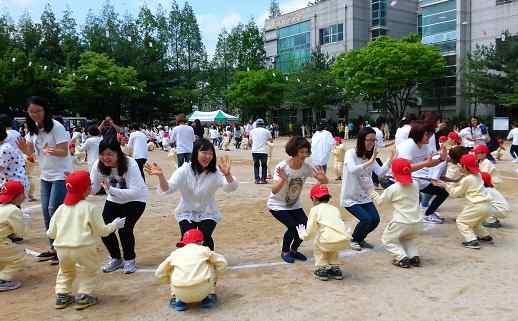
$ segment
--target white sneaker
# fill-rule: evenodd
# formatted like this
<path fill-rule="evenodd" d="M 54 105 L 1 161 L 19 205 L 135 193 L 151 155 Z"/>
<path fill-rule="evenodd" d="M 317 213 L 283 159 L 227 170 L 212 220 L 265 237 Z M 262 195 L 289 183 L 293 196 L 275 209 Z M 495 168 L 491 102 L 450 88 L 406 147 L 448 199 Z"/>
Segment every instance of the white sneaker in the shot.
<path fill-rule="evenodd" d="M 129 261 L 124 261 L 123 272 L 125 274 L 130 274 L 136 272 L 137 269 L 136 266 L 135 260 L 127 260 Z"/>
<path fill-rule="evenodd" d="M 351 240 L 350 245 L 351 249 L 357 251 L 361 251 L 362 249 L 361 245 L 358 242 L 352 241 Z"/>
<path fill-rule="evenodd" d="M 425 215 L 424 220 L 424 222 L 434 224 L 442 224 L 444 223 L 444 219 L 439 216 L 437 212 L 435 212 L 429 215 Z"/>
<path fill-rule="evenodd" d="M 110 257 L 106 264 L 102 267 L 102 271 L 105 273 L 109 273 L 117 270 L 123 267 L 123 263 L 121 259 L 117 259 L 113 258 Z"/>

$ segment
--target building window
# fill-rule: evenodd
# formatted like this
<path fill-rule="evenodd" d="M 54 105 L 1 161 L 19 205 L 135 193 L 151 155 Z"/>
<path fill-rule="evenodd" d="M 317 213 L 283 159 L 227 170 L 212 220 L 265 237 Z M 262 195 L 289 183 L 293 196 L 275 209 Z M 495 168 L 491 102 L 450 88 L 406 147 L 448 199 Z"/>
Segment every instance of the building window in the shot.
<path fill-rule="evenodd" d="M 386 1 L 388 0 L 371 0 L 371 26 L 385 26 L 386 24 L 385 15 L 386 17 Z"/>
<path fill-rule="evenodd" d="M 375 29 L 371 31 L 371 39 L 376 39 L 378 37 L 387 35 L 386 34 L 386 30 L 381 28 L 382 29 Z"/>
<path fill-rule="evenodd" d="M 501 5 L 511 3 L 514 1 L 512 0 L 496 0 L 496 5 Z"/>
<path fill-rule="evenodd" d="M 309 61 L 310 57 L 310 21 L 306 21 L 300 23 L 282 28 L 278 30 L 277 51 L 278 55 L 276 63 L 276 68 L 285 73 L 297 72 L 303 65 Z"/>
<path fill-rule="evenodd" d="M 325 28 L 323 28 L 319 30 L 319 34 L 320 44 L 323 45 L 336 42 L 343 41 L 344 37 L 344 31 L 343 24 L 336 24 Z"/>

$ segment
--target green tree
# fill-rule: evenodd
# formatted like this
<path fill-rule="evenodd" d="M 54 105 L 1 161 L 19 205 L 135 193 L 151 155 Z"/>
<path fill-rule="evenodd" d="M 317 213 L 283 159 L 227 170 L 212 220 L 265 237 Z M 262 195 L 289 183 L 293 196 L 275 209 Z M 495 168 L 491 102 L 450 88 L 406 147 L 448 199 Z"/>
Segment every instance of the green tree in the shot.
<path fill-rule="evenodd" d="M 78 33 L 77 26 L 73 13 L 69 6 L 67 6 L 63 14 L 63 16 L 60 22 L 61 40 L 63 53 L 64 65 L 67 68 L 74 68 L 78 66 L 81 50 L 81 45 Z"/>
<path fill-rule="evenodd" d="M 444 70 L 445 62 L 438 50 L 434 47 L 421 44 L 418 36 L 411 36 L 400 40 L 396 40 L 386 37 L 381 37 L 369 43 L 367 47 L 359 49 L 340 55 L 331 69 L 337 80 L 337 84 L 342 87 L 348 98 L 353 96 L 354 100 L 377 104 L 394 120 L 401 119 L 405 113 L 407 108 L 415 103 L 415 94 L 418 83 L 424 83 L 444 76 Z"/>
<path fill-rule="evenodd" d="M 278 0 L 271 0 L 269 11 L 269 19 L 277 17 L 281 15 L 282 14 L 280 9 Z"/>

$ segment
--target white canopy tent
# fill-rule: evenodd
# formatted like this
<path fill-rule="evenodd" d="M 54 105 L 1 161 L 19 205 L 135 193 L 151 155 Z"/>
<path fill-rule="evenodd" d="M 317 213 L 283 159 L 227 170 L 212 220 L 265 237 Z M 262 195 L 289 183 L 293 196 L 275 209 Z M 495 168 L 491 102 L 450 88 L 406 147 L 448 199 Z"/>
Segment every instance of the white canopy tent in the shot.
<path fill-rule="evenodd" d="M 221 110 L 215 110 L 217 111 L 208 112 L 196 111 L 188 116 L 188 121 L 193 122 L 197 119 L 204 123 L 230 123 L 239 121 L 239 117 L 234 116 L 226 113 Z"/>

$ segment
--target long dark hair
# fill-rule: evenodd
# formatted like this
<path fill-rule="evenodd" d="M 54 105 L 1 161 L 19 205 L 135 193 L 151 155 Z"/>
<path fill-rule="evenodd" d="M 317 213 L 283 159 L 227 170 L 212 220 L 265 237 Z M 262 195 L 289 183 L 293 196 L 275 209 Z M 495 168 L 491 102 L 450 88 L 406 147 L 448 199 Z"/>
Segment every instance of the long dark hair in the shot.
<path fill-rule="evenodd" d="M 374 150 L 368 151 L 365 146 L 365 142 L 366 136 L 370 134 L 374 134 L 375 136 L 376 132 L 370 127 L 364 127 L 359 131 L 357 140 L 356 153 L 357 157 L 370 159 L 372 157 L 373 151 Z"/>
<path fill-rule="evenodd" d="M 31 104 L 37 105 L 43 108 L 44 113 L 43 128 L 45 132 L 49 133 L 53 128 L 53 123 L 52 116 L 49 110 L 48 102 L 45 98 L 37 96 L 30 96 L 26 101 L 26 110 L 27 112 L 26 121 L 29 133 L 32 135 L 36 135 L 39 133 L 39 129 L 37 125 L 28 114 L 28 109 Z"/>
<path fill-rule="evenodd" d="M 195 174 L 196 175 L 200 174 L 206 171 L 210 173 L 215 173 L 217 170 L 216 152 L 213 144 L 209 140 L 204 138 L 200 138 L 194 142 L 193 148 L 193 152 L 191 158 L 191 166 Z M 198 157 L 199 151 L 212 151 L 213 155 L 213 158 L 205 169 L 204 169 L 198 161 Z"/>
<path fill-rule="evenodd" d="M 99 145 L 99 154 L 101 154 L 104 150 L 109 149 L 116 152 L 117 156 L 117 168 L 119 176 L 123 176 L 128 170 L 128 160 L 126 156 L 122 150 L 119 142 L 115 139 L 112 138 L 107 140 L 102 140 Z M 98 169 L 103 175 L 108 176 L 111 174 L 111 168 L 106 166 L 99 158 L 98 165 Z"/>
<path fill-rule="evenodd" d="M 4 124 L 0 124 L 0 142 L 5 140 L 7 138 L 7 134 L 6 127 L 5 128 Z"/>

